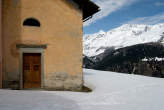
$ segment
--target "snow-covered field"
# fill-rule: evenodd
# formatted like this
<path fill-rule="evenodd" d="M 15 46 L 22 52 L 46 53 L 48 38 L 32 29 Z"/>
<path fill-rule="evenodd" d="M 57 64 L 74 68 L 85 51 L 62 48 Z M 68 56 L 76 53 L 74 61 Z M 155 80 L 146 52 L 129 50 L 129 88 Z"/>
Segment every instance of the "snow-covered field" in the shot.
<path fill-rule="evenodd" d="M 92 70 L 88 70 L 84 69 L 84 76 L 85 84 L 94 90 L 90 93 L 70 92 L 48 91 L 27 91 L 23 90 L 19 91 L 14 90 L 0 90 L 0 110 L 164 110 L 164 104 L 163 106 L 164 98 L 164 79 L 147 77 L 143 76 L 131 75 L 117 73 Z"/>

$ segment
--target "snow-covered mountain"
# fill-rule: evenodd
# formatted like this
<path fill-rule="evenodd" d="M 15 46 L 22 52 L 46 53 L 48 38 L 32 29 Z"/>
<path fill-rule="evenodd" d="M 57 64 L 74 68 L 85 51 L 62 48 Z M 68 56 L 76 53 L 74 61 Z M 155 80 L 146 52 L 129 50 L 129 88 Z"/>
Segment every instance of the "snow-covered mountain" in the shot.
<path fill-rule="evenodd" d="M 113 47 L 116 49 L 120 48 L 137 44 L 152 42 L 163 42 L 164 36 L 164 23 L 160 24 L 152 25 L 132 24 L 126 24 L 119 27 L 111 30 L 107 32 L 101 31 L 97 33 L 88 35 L 84 35 L 83 40 L 83 54 L 90 57 L 93 56 L 95 56 L 99 54 L 104 52 L 107 48 L 112 47 Z"/>

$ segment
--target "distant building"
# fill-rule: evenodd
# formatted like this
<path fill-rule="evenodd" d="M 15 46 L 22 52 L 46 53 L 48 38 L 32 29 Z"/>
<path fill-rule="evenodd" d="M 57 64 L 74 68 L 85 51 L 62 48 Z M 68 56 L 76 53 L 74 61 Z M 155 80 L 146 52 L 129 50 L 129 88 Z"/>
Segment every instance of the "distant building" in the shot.
<path fill-rule="evenodd" d="M 2 10 L 1 16 L 2 18 L 2 33 L 0 39 L 0 81 L 4 88 L 17 88 L 21 89 L 38 88 L 44 88 L 58 90 L 77 90 L 81 89 L 83 83 L 82 66 L 82 34 L 83 22 L 89 19 L 94 14 L 99 11 L 99 7 L 95 4 L 89 0 L 2 0 L 1 8 Z"/>

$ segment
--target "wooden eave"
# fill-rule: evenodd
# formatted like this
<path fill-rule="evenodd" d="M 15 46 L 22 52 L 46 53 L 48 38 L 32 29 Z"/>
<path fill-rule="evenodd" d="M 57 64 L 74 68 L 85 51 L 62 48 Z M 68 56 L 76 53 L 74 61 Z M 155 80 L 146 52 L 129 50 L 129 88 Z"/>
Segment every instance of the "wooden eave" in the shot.
<path fill-rule="evenodd" d="M 99 11 L 100 11 L 99 5 L 98 7 L 96 4 L 89 0 L 73 0 L 74 2 L 78 4 L 80 9 L 82 9 L 83 13 L 83 21 L 85 21 L 89 19 L 96 13 Z"/>

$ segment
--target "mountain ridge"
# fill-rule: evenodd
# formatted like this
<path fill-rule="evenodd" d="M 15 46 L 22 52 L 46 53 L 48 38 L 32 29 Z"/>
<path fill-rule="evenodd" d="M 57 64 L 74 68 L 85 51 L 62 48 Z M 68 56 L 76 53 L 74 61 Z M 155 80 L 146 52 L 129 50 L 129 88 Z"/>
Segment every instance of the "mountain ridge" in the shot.
<path fill-rule="evenodd" d="M 163 42 L 164 36 L 164 23 L 160 23 L 160 24 L 153 25 L 135 24 L 125 24 L 117 28 L 105 32 L 102 30 L 97 33 L 93 34 L 84 35 L 83 40 L 83 54 L 89 57 L 95 56 L 100 54 L 104 52 L 107 48 L 111 48 L 117 49 L 121 48 L 138 44 L 153 42 Z"/>

